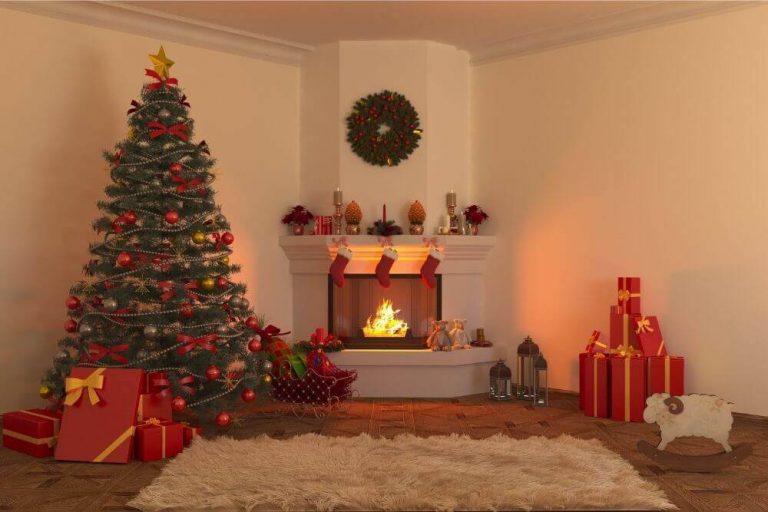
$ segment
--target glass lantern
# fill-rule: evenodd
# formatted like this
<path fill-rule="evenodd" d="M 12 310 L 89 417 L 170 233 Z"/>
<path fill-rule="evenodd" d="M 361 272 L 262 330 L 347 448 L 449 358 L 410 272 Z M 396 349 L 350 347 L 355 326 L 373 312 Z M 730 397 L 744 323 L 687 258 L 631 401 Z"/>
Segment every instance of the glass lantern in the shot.
<path fill-rule="evenodd" d="M 519 400 L 534 400 L 534 375 L 535 371 L 534 364 L 540 353 L 538 345 L 534 343 L 531 337 L 527 336 L 522 343 L 518 346 L 517 355 L 517 380 L 516 395 Z"/>
<path fill-rule="evenodd" d="M 547 363 L 547 362 L 542 353 L 535 360 L 534 364 L 533 387 L 533 406 L 549 406 L 548 397 Z"/>
<path fill-rule="evenodd" d="M 490 398 L 494 400 L 509 400 L 512 398 L 511 379 L 511 371 L 509 367 L 505 365 L 503 360 L 499 360 L 495 365 L 491 367 L 489 375 L 490 379 Z"/>

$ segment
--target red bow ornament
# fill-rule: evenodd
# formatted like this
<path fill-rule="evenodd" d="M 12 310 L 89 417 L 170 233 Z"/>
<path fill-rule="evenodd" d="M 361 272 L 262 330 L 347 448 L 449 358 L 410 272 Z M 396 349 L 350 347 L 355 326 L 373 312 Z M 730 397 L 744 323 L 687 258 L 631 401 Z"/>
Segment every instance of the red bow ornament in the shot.
<path fill-rule="evenodd" d="M 128 359 L 120 352 L 125 352 L 129 349 L 129 344 L 121 344 L 109 347 L 96 343 L 92 343 L 88 345 L 88 354 L 90 359 L 94 361 L 98 361 L 108 356 L 118 363 L 123 364 L 127 363 Z"/>
<path fill-rule="evenodd" d="M 124 154 L 123 148 L 119 149 L 115 152 L 111 162 L 114 167 L 120 166 L 121 160 Z"/>
<path fill-rule="evenodd" d="M 174 285 L 172 281 L 158 281 L 157 285 L 161 292 L 160 299 L 165 302 L 169 300 L 175 296 L 175 292 Z"/>
<path fill-rule="evenodd" d="M 149 121 L 146 125 L 150 130 L 150 138 L 154 139 L 162 135 L 167 134 L 173 135 L 184 141 L 188 141 L 189 138 L 187 125 L 183 123 L 179 123 L 167 126 L 160 122 L 156 121 Z"/>
<path fill-rule="evenodd" d="M 132 100 L 131 103 L 131 108 L 128 109 L 127 114 L 128 115 L 133 113 L 142 108 L 142 105 L 137 102 L 136 100 Z"/>
<path fill-rule="evenodd" d="M 194 386 L 195 380 L 193 376 L 189 375 L 178 380 L 178 383 L 182 391 L 186 392 L 188 395 L 192 395 L 196 394 L 197 390 Z"/>
<path fill-rule="evenodd" d="M 183 355 L 199 347 L 200 348 L 215 353 L 217 349 L 213 342 L 220 338 L 215 334 L 210 334 L 198 337 L 194 337 L 186 334 L 178 334 L 176 340 L 179 343 L 184 343 L 184 345 L 176 350 L 179 355 Z"/>
<path fill-rule="evenodd" d="M 170 177 L 173 182 L 178 184 L 176 188 L 177 193 L 183 193 L 189 190 L 196 190 L 200 196 L 205 195 L 205 188 L 202 186 L 204 182 L 201 178 L 194 178 L 191 180 L 185 180 L 182 176 L 174 175 Z"/>
<path fill-rule="evenodd" d="M 169 396 L 171 393 L 171 388 L 170 383 L 165 372 L 152 372 L 147 377 L 147 392 L 159 397 Z"/>
<path fill-rule="evenodd" d="M 190 105 L 185 94 L 183 94 L 181 99 L 179 101 L 180 104 L 187 107 L 190 107 Z"/>
<path fill-rule="evenodd" d="M 263 329 L 257 327 L 252 330 L 259 335 L 264 345 L 268 344 L 274 336 L 281 336 L 285 335 L 290 334 L 290 331 L 286 332 L 280 332 L 280 329 L 273 325 L 271 323 Z"/>
<path fill-rule="evenodd" d="M 169 89 L 171 85 L 172 86 L 178 86 L 178 80 L 174 78 L 163 79 L 155 70 L 145 69 L 145 75 L 154 78 L 158 82 L 154 83 L 147 84 L 147 88 L 151 91 L 154 91 L 163 88 Z"/>
<path fill-rule="evenodd" d="M 199 295 L 193 291 L 199 289 L 199 285 L 197 281 L 190 281 L 183 286 L 187 292 L 187 296 L 194 301 L 199 301 Z"/>

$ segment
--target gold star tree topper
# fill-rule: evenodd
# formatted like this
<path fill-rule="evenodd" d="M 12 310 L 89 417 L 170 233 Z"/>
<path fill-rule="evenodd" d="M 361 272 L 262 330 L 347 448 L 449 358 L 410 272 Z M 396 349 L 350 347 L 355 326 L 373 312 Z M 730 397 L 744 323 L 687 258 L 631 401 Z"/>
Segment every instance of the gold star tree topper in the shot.
<path fill-rule="evenodd" d="M 151 55 L 150 53 L 149 57 L 154 67 L 154 70 L 164 79 L 169 78 L 169 73 L 170 67 L 174 66 L 174 61 L 168 59 L 165 53 L 163 46 L 162 45 L 156 55 Z"/>

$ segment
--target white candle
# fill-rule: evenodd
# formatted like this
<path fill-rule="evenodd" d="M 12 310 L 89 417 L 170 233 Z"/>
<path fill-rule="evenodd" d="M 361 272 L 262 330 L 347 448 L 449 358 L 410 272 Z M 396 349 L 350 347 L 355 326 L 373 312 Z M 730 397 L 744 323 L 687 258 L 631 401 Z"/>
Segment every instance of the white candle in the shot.
<path fill-rule="evenodd" d="M 451 190 L 447 195 L 447 206 L 456 206 L 457 204 L 457 199 L 456 194 L 452 188 Z"/>
<path fill-rule="evenodd" d="M 339 205 L 343 203 L 342 194 L 340 187 L 339 188 L 338 186 L 334 192 L 334 203 L 335 205 Z"/>

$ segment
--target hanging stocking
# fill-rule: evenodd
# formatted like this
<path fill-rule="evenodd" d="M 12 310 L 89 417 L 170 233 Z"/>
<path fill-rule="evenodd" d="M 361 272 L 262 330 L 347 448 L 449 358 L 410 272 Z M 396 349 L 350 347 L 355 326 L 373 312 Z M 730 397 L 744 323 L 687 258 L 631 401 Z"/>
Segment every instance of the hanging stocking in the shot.
<path fill-rule="evenodd" d="M 330 267 L 329 272 L 334 283 L 339 287 L 343 287 L 345 283 L 344 272 L 347 265 L 352 258 L 352 252 L 348 247 L 339 246 L 336 256 Z"/>
<path fill-rule="evenodd" d="M 398 258 L 398 254 L 396 250 L 390 247 L 386 247 L 383 252 L 382 256 L 376 267 L 375 272 L 380 285 L 385 288 L 389 288 L 391 283 L 390 280 L 390 271 L 393 264 Z"/>
<path fill-rule="evenodd" d="M 423 281 L 429 288 L 435 288 L 436 282 L 435 272 L 438 266 L 444 257 L 444 254 L 435 247 L 431 245 L 428 255 L 421 268 L 420 274 Z"/>

